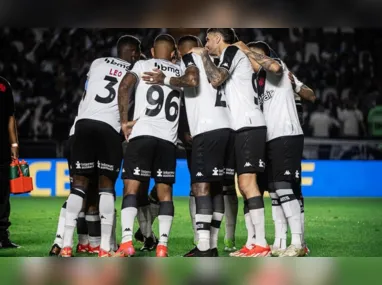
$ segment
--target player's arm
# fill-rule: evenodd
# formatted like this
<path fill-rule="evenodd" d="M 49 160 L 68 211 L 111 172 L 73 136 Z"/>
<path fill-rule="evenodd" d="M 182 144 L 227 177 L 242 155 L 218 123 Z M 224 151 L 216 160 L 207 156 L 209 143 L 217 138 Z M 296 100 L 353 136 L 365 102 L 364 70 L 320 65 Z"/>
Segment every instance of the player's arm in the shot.
<path fill-rule="evenodd" d="M 207 50 L 203 49 L 202 51 L 198 50 L 197 53 L 201 54 L 203 64 L 206 72 L 207 77 L 213 87 L 216 88 L 220 86 L 226 81 L 230 74 L 229 70 L 219 67 L 216 66 L 213 61 L 209 55 Z M 201 49 L 199 48 L 194 48 L 193 51 L 197 49 Z"/>
<path fill-rule="evenodd" d="M 128 111 L 129 99 L 132 95 L 134 91 L 137 82 L 137 78 L 134 74 L 130 73 L 126 73 L 121 82 L 119 86 L 118 93 L 118 105 L 122 130 L 126 139 L 127 140 L 136 121 L 128 122 Z"/>
<path fill-rule="evenodd" d="M 283 71 L 283 69 L 281 65 L 278 61 L 267 56 L 250 50 L 250 48 L 244 43 L 240 41 L 234 44 L 234 45 L 238 47 L 239 49 L 245 53 L 251 62 L 252 66 L 253 67 L 255 72 L 259 72 L 260 66 L 266 70 L 267 72 L 271 72 L 277 75 L 282 75 Z"/>
<path fill-rule="evenodd" d="M 300 96 L 303 100 L 306 100 L 311 102 L 314 103 L 316 99 L 316 96 L 313 90 L 306 85 L 304 84 L 300 81 L 297 78 L 291 71 L 290 73 L 289 71 L 288 76 L 291 82 L 293 88 L 296 94 Z"/>
<path fill-rule="evenodd" d="M 167 77 L 163 72 L 158 69 L 154 69 L 153 72 L 144 72 L 144 76 L 141 77 L 147 84 L 154 85 L 169 85 L 175 87 L 195 87 L 199 86 L 199 69 L 195 66 L 189 66 L 185 71 L 184 75 L 177 77 Z"/>

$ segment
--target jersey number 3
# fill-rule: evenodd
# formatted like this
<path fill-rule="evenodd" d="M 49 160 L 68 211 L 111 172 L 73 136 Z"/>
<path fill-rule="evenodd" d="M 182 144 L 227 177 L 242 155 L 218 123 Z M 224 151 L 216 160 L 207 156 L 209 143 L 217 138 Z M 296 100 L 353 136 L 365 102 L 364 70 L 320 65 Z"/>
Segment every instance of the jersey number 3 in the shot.
<path fill-rule="evenodd" d="M 158 115 L 162 109 L 164 105 L 166 119 L 171 122 L 173 122 L 177 119 L 179 110 L 179 103 L 171 101 L 175 98 L 180 98 L 180 94 L 178 91 L 174 90 L 169 93 L 164 104 L 164 90 L 158 85 L 153 85 L 148 89 L 147 94 L 147 102 L 151 105 L 156 107 L 152 109 L 147 108 L 145 114 L 148 116 L 153 117 Z M 170 112 L 172 107 L 174 111 L 172 115 Z M 158 94 L 154 99 L 154 93 Z"/>
<path fill-rule="evenodd" d="M 108 83 L 105 87 L 105 89 L 109 91 L 109 93 L 107 97 L 101 97 L 97 94 L 94 100 L 100 103 L 107 104 L 113 102 L 116 96 L 116 92 L 114 88 L 113 88 L 118 82 L 117 78 L 109 76 L 105 76 L 104 80 L 107 81 L 108 81 Z"/>

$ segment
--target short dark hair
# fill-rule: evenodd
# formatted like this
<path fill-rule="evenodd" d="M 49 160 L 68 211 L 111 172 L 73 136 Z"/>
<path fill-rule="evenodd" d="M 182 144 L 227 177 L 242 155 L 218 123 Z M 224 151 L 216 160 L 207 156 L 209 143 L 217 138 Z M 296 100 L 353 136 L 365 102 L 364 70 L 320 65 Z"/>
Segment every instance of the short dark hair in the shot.
<path fill-rule="evenodd" d="M 232 44 L 236 42 L 238 39 L 236 35 L 235 30 L 232 28 L 210 28 L 207 30 L 207 34 L 210 33 L 219 33 L 222 35 L 223 39 L 224 42 L 228 44 Z"/>
<path fill-rule="evenodd" d="M 184 43 L 187 42 L 191 42 L 195 43 L 198 47 L 202 47 L 202 43 L 200 39 L 198 37 L 191 35 L 186 35 L 179 38 L 177 45 L 178 43 L 178 47 L 179 46 Z"/>
<path fill-rule="evenodd" d="M 119 55 L 123 46 L 128 45 L 132 45 L 136 47 L 138 52 L 142 51 L 141 50 L 141 43 L 139 39 L 133 36 L 129 35 L 124 35 L 119 38 L 117 42 L 117 51 Z"/>
<path fill-rule="evenodd" d="M 268 44 L 262 41 L 259 41 L 255 42 L 251 42 L 246 45 L 250 48 L 257 48 L 263 50 L 266 56 L 270 57 L 271 55 L 271 49 Z"/>
<path fill-rule="evenodd" d="M 176 50 L 176 45 L 175 40 L 171 35 L 167 34 L 161 34 L 156 37 L 154 41 L 154 46 L 155 44 L 155 43 L 163 41 L 169 43 L 171 46 L 172 50 Z"/>

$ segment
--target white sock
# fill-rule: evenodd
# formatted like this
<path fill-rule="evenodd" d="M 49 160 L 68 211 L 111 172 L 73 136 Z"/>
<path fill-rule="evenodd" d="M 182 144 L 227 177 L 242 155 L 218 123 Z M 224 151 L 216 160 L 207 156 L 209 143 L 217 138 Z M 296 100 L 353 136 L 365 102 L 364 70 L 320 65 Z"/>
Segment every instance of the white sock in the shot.
<path fill-rule="evenodd" d="M 212 249 L 217 248 L 218 242 L 218 238 L 220 226 L 224 215 L 223 213 L 214 212 L 212 218 L 211 226 L 210 231 L 211 236 L 210 239 L 210 248 Z"/>
<path fill-rule="evenodd" d="M 198 240 L 198 232 L 196 228 L 196 223 L 195 219 L 196 211 L 196 205 L 195 198 L 194 196 L 190 196 L 189 202 L 189 206 L 190 216 L 191 218 L 194 235 L 194 242 L 197 242 Z"/>
<path fill-rule="evenodd" d="M 275 193 L 270 193 L 270 195 L 272 199 L 272 215 L 275 227 L 275 238 L 273 246 L 274 248 L 285 249 L 286 249 L 287 229 L 287 221 L 284 212 L 280 203 L 278 195 Z"/>
<path fill-rule="evenodd" d="M 300 216 L 301 220 L 301 228 L 302 232 L 301 239 L 303 245 L 305 245 L 305 234 L 304 236 L 305 228 L 305 219 L 304 212 L 302 212 Z"/>
<path fill-rule="evenodd" d="M 63 240 L 65 228 L 65 224 L 66 208 L 63 207 L 62 207 L 60 211 L 60 213 L 57 227 L 56 236 L 54 242 L 54 244 L 57 244 L 61 249 L 63 246 Z M 65 202 L 65 207 L 66 207 L 66 203 Z"/>
<path fill-rule="evenodd" d="M 204 251 L 209 250 L 210 248 L 210 226 L 212 219 L 212 215 L 197 214 L 195 215 L 196 225 L 198 229 L 198 242 L 197 246 L 199 250 Z M 205 228 L 203 228 L 203 225 L 205 225 Z"/>
<path fill-rule="evenodd" d="M 250 213 L 249 212 L 244 215 L 245 219 L 245 223 L 247 231 L 247 236 L 246 247 L 250 249 L 251 249 L 256 242 L 255 228 L 252 221 Z"/>
<path fill-rule="evenodd" d="M 110 246 L 113 227 L 114 219 L 114 214 L 115 208 L 114 201 L 114 197 L 112 194 L 101 192 L 100 195 L 99 209 L 101 221 L 101 243 L 100 248 L 108 252 L 110 251 Z"/>
<path fill-rule="evenodd" d="M 75 228 L 77 224 L 77 222 L 78 216 L 81 210 L 83 201 L 83 198 L 75 194 L 70 194 L 67 201 L 67 204 L 65 220 L 65 227 L 64 236 L 63 247 L 72 247 L 73 245 L 73 236 Z M 79 189 L 75 189 L 78 191 L 84 194 L 83 190 Z"/>
<path fill-rule="evenodd" d="M 249 211 L 250 213 L 251 219 L 253 223 L 255 229 L 256 235 L 256 242 L 255 244 L 260 246 L 265 247 L 267 246 L 267 242 L 265 238 L 265 217 L 264 208 L 259 208 L 261 209 L 253 209 Z"/>
<path fill-rule="evenodd" d="M 158 216 L 159 226 L 159 234 L 160 236 L 159 241 L 159 245 L 162 245 L 167 246 L 169 236 L 172 224 L 173 218 L 173 216 L 167 215 L 160 215 Z"/>
<path fill-rule="evenodd" d="M 235 234 L 237 218 L 238 210 L 238 200 L 236 195 L 224 195 L 225 214 L 224 214 L 226 219 L 225 226 L 225 239 L 228 239 L 235 240 Z"/>
<path fill-rule="evenodd" d="M 114 217 L 113 222 L 112 233 L 110 243 L 110 247 L 112 251 L 118 250 L 115 248 L 117 247 L 116 232 L 116 220 L 117 212 L 115 208 L 114 211 Z"/>
<path fill-rule="evenodd" d="M 90 247 L 95 248 L 100 246 L 101 242 L 101 236 L 93 237 L 94 236 L 89 236 L 88 239 L 89 239 L 89 243 Z"/>
<path fill-rule="evenodd" d="M 129 207 L 122 209 L 121 214 L 122 236 L 122 243 L 129 242 L 127 241 L 132 241 L 133 231 L 134 221 L 138 211 L 136 207 Z"/>
<path fill-rule="evenodd" d="M 280 189 L 275 192 L 279 196 L 281 205 L 283 209 L 286 218 L 287 218 L 291 233 L 291 244 L 298 248 L 302 248 L 302 238 L 301 219 L 300 206 L 298 201 L 293 193 L 292 189 Z"/>
<path fill-rule="evenodd" d="M 151 224 L 152 226 L 151 220 L 150 205 L 146 205 L 138 208 L 137 217 L 140 228 L 142 233 L 145 238 L 150 237 L 152 233 L 152 229 Z"/>

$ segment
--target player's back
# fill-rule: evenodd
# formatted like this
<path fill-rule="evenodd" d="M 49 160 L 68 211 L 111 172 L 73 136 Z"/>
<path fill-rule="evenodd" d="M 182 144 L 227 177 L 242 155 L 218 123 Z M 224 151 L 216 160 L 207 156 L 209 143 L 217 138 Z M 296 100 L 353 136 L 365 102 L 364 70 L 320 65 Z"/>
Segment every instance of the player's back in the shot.
<path fill-rule="evenodd" d="M 283 75 L 276 75 L 270 72 L 267 72 L 266 77 L 265 89 L 263 94 L 261 95 L 260 102 L 263 106 L 263 111 L 265 118 L 268 132 L 267 135 L 267 141 L 283 136 L 290 136 L 303 134 L 298 115 L 294 92 L 290 81 L 288 75 L 289 70 L 284 63 L 280 61 L 283 69 Z"/>
<path fill-rule="evenodd" d="M 225 94 L 213 88 L 208 79 L 205 71 L 201 56 L 192 53 L 184 56 L 183 55 L 181 68 L 184 72 L 189 66 L 196 66 L 199 70 L 199 86 L 195 88 L 185 88 L 184 92 L 187 114 L 191 135 L 194 137 L 199 134 L 214 130 L 226 128 L 231 128 L 230 113 L 227 107 Z"/>
<path fill-rule="evenodd" d="M 160 59 L 151 59 L 146 61 L 141 60 L 135 63 L 133 68 L 131 69 L 131 73 L 135 74 L 138 80 L 135 92 L 135 110 L 140 112 L 133 117 L 139 118 L 135 125 L 130 136 L 130 139 L 140 136 L 151 136 L 171 142 L 175 144 L 177 140 L 177 133 L 179 117 L 180 95 L 180 91 L 167 86 L 163 86 L 146 84 L 141 78 L 142 72 L 151 72 L 156 68 L 160 69 L 167 77 L 178 77 L 182 74 L 179 66 L 169 61 Z"/>
<path fill-rule="evenodd" d="M 228 46 L 221 56 L 219 67 L 227 69 L 230 73 L 230 75 L 224 84 L 219 87 L 227 96 L 227 102 L 232 114 L 233 129 L 238 130 L 247 127 L 259 127 L 265 125 L 264 117 L 257 102 L 257 95 L 253 88 L 252 80 L 253 70 L 250 61 L 244 53 L 235 46 Z"/>
<path fill-rule="evenodd" d="M 86 85 L 86 94 L 81 105 L 82 105 L 78 115 L 77 121 L 83 119 L 90 119 L 104 122 L 110 125 L 118 132 L 120 131 L 120 120 L 118 108 L 117 91 L 118 93 L 119 84 L 129 68 L 130 63 L 117 58 L 108 57 L 106 58 L 100 58 L 93 61 L 90 68 Z"/>

